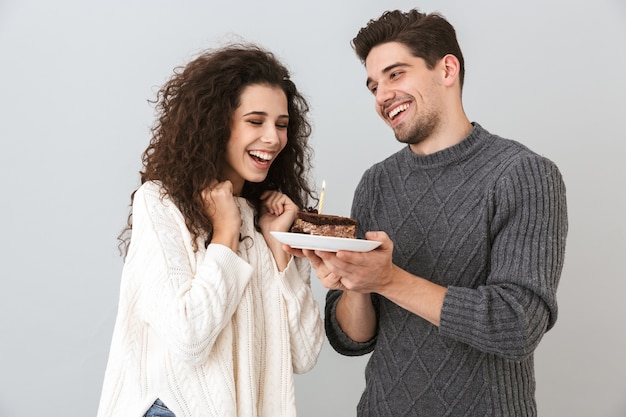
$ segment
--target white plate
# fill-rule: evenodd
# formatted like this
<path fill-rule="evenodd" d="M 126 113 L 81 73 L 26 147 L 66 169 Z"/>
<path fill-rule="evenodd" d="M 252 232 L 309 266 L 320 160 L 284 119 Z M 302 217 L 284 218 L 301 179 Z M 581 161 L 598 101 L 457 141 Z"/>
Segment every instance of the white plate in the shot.
<path fill-rule="evenodd" d="M 381 242 L 367 240 L 320 236 L 297 233 L 281 232 L 276 232 L 272 231 L 271 234 L 282 243 L 298 249 L 306 249 L 319 250 L 331 252 L 336 252 L 340 250 L 344 250 L 358 252 L 367 252 L 379 246 Z"/>

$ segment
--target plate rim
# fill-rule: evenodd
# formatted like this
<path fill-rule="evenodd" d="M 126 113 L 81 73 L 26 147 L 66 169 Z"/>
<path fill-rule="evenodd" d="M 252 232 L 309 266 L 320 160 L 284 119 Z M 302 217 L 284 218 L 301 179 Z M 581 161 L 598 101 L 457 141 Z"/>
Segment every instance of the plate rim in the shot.
<path fill-rule="evenodd" d="M 373 241 L 364 239 L 358 239 L 337 237 L 329 236 L 313 235 L 301 233 L 271 231 L 270 233 L 282 243 L 294 248 L 303 249 L 319 250 L 323 251 L 334 252 L 341 250 L 356 252 L 368 252 L 380 246 L 382 242 Z M 280 239 L 281 236 L 292 236 L 297 235 L 301 237 L 308 238 L 328 240 L 335 241 L 340 247 L 342 242 L 349 242 L 352 244 L 356 243 L 360 244 L 364 244 L 367 248 L 352 248 L 330 247 L 321 247 L 318 245 L 313 245 L 306 247 L 303 245 L 299 245 L 295 246 Z"/>

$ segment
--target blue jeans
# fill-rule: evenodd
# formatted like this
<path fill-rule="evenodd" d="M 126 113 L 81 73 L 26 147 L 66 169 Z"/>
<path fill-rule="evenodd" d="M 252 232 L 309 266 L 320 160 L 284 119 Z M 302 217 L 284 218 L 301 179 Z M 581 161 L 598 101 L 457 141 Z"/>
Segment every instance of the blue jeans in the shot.
<path fill-rule="evenodd" d="M 175 417 L 175 414 L 170 411 L 161 400 L 157 399 L 143 417 Z"/>

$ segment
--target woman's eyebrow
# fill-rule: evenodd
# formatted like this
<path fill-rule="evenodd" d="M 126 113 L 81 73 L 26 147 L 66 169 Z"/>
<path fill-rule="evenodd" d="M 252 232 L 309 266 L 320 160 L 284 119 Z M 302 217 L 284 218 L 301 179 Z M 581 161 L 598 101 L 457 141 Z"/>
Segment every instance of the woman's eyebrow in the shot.
<path fill-rule="evenodd" d="M 244 116 L 255 115 L 264 116 L 268 116 L 268 113 L 263 111 L 252 111 L 242 115 Z M 277 117 L 279 118 L 289 118 L 289 115 L 287 114 L 282 114 Z"/>

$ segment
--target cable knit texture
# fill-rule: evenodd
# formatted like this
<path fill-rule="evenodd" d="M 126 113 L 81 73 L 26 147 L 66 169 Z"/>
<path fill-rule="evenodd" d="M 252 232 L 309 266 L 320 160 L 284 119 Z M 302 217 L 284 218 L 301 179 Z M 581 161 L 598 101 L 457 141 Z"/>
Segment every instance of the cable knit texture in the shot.
<path fill-rule="evenodd" d="M 198 239 L 198 252 L 193 250 L 192 239 L 180 211 L 162 192 L 158 182 L 147 182 L 139 188 L 134 197 L 132 239 L 122 276 L 119 306 L 97 417 L 141 417 L 158 397 L 179 417 L 292 416 L 296 415 L 293 374 L 305 372 L 314 367 L 324 339 L 323 326 L 319 309 L 310 288 L 310 265 L 307 260 L 292 259 L 284 271 L 279 272 L 263 237 L 253 227 L 253 210 L 244 199 L 238 198 L 242 216 L 241 234 L 244 238 L 237 253 L 222 245 L 210 244 L 205 250 L 204 239 Z"/>
<path fill-rule="evenodd" d="M 367 343 L 354 343 L 342 332 L 336 320 L 335 308 L 341 292 L 328 291 L 326 307 L 326 325 L 328 338 L 335 349 L 344 355 L 360 355 L 373 352 L 366 369 L 366 387 L 358 407 L 359 417 L 446 416 L 473 416 L 526 417 L 537 416 L 533 353 L 545 332 L 553 326 L 557 317 L 556 291 L 563 264 L 567 226 L 565 188 L 559 171 L 551 161 L 534 153 L 519 143 L 491 134 L 475 123 L 471 134 L 455 146 L 427 156 L 414 155 L 407 147 L 369 169 L 364 175 L 355 192 L 352 214 L 359 222 L 359 238 L 368 230 L 386 231 L 394 242 L 393 262 L 405 270 L 447 287 L 439 328 L 376 294 L 372 296 L 379 320 L 377 338 Z"/>

